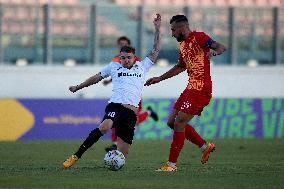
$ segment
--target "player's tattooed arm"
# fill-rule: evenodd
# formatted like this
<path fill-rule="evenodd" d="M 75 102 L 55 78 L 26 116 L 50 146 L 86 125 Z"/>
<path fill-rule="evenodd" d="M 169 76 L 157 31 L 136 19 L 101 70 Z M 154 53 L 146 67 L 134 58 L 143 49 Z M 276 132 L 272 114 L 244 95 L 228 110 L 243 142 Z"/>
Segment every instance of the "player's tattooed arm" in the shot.
<path fill-rule="evenodd" d="M 160 35 L 161 20 L 161 16 L 160 14 L 156 14 L 157 16 L 154 20 L 153 22 L 155 27 L 155 32 L 154 43 L 153 48 L 151 52 L 147 57 L 153 62 L 156 62 L 158 55 L 160 51 L 160 37 L 161 33 Z"/>
<path fill-rule="evenodd" d="M 80 84 L 75 86 L 71 86 L 70 85 L 69 90 L 74 93 L 75 92 L 85 87 L 87 87 L 91 85 L 95 84 L 102 80 L 103 78 L 100 73 L 97 74 L 89 78 Z"/>

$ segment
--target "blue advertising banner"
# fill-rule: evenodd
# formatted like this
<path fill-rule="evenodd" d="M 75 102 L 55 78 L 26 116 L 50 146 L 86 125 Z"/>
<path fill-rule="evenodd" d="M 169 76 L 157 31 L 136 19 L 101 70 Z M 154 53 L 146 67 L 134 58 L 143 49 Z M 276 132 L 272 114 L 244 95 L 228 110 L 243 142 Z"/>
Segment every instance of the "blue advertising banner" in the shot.
<path fill-rule="evenodd" d="M 40 139 L 53 140 L 82 139 L 88 136 L 89 132 L 95 128 L 99 125 L 104 115 L 104 110 L 108 100 L 25 100 L 19 100 L 19 102 L 25 106 L 28 110 L 34 114 L 35 120 L 34 127 L 24 134 L 19 138 L 20 140 L 31 139 Z M 110 133 L 102 137 L 104 138 L 109 138 Z"/>
<path fill-rule="evenodd" d="M 196 129 L 199 134 L 208 139 L 217 138 L 284 138 L 284 99 L 213 99 L 210 103 L 204 110 L 201 116 L 197 116 L 189 123 Z M 171 131 L 164 128 L 167 121 L 167 117 L 173 106 L 174 102 L 172 99 L 160 99 L 158 100 L 144 100 L 144 107 L 153 106 L 157 110 L 162 121 L 156 123 L 150 120 L 144 122 L 141 126 L 137 127 L 136 134 L 136 138 L 141 139 L 171 139 Z"/>
<path fill-rule="evenodd" d="M 96 99 L 92 100 L 74 99 L 70 100 L 56 99 L 8 99 L 4 100 L 0 100 L 0 140 L 83 140 L 88 136 L 89 132 L 98 126 L 103 118 L 105 106 L 108 104 L 107 99 Z M 200 117 L 195 117 L 190 123 L 202 136 L 208 139 L 217 138 L 284 138 L 284 99 L 213 99 L 205 109 Z M 150 106 L 159 114 L 159 121 L 155 122 L 150 118 L 146 119 L 143 123 L 136 127 L 135 136 L 136 139 L 171 139 L 172 131 L 166 125 L 168 116 L 174 104 L 174 99 L 143 99 L 143 110 Z M 110 139 L 110 131 L 101 139 Z"/>

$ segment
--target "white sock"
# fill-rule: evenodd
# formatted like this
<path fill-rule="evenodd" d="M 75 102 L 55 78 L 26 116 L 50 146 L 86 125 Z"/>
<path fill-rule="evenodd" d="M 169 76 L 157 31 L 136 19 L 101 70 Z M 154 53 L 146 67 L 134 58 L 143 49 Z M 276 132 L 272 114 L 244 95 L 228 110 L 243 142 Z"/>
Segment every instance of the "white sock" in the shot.
<path fill-rule="evenodd" d="M 205 144 L 207 143 L 203 144 L 200 148 L 202 152 L 205 151 L 206 147 L 207 149 L 207 144 Z"/>

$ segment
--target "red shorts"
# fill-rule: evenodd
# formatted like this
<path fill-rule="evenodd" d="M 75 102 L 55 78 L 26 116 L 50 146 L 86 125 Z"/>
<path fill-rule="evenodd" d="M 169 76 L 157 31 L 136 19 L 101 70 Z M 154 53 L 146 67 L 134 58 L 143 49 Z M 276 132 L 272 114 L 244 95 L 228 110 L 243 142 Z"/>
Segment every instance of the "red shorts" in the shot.
<path fill-rule="evenodd" d="M 212 95 L 211 93 L 203 94 L 194 93 L 187 89 L 185 89 L 175 103 L 174 108 L 175 109 L 184 113 L 192 115 L 196 115 L 200 116 L 202 111 L 203 111 L 203 108 L 208 105 L 212 97 Z"/>

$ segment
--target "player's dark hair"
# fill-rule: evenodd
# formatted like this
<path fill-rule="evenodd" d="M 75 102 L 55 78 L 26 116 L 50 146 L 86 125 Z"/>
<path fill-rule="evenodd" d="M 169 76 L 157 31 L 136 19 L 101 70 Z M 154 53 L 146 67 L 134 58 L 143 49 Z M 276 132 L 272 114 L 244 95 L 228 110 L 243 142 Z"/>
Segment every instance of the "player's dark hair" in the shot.
<path fill-rule="evenodd" d="M 135 54 L 135 48 L 131 46 L 125 46 L 121 47 L 120 53 L 121 52 L 131 53 Z"/>
<path fill-rule="evenodd" d="M 130 39 L 125 36 L 122 36 L 117 39 L 117 44 L 121 41 L 127 41 L 130 46 L 131 44 L 131 43 Z"/>
<path fill-rule="evenodd" d="M 180 22 L 184 22 L 188 23 L 188 20 L 186 16 L 184 15 L 176 15 L 172 17 L 170 21 L 170 25 L 171 24 L 174 22 L 179 23 Z"/>

